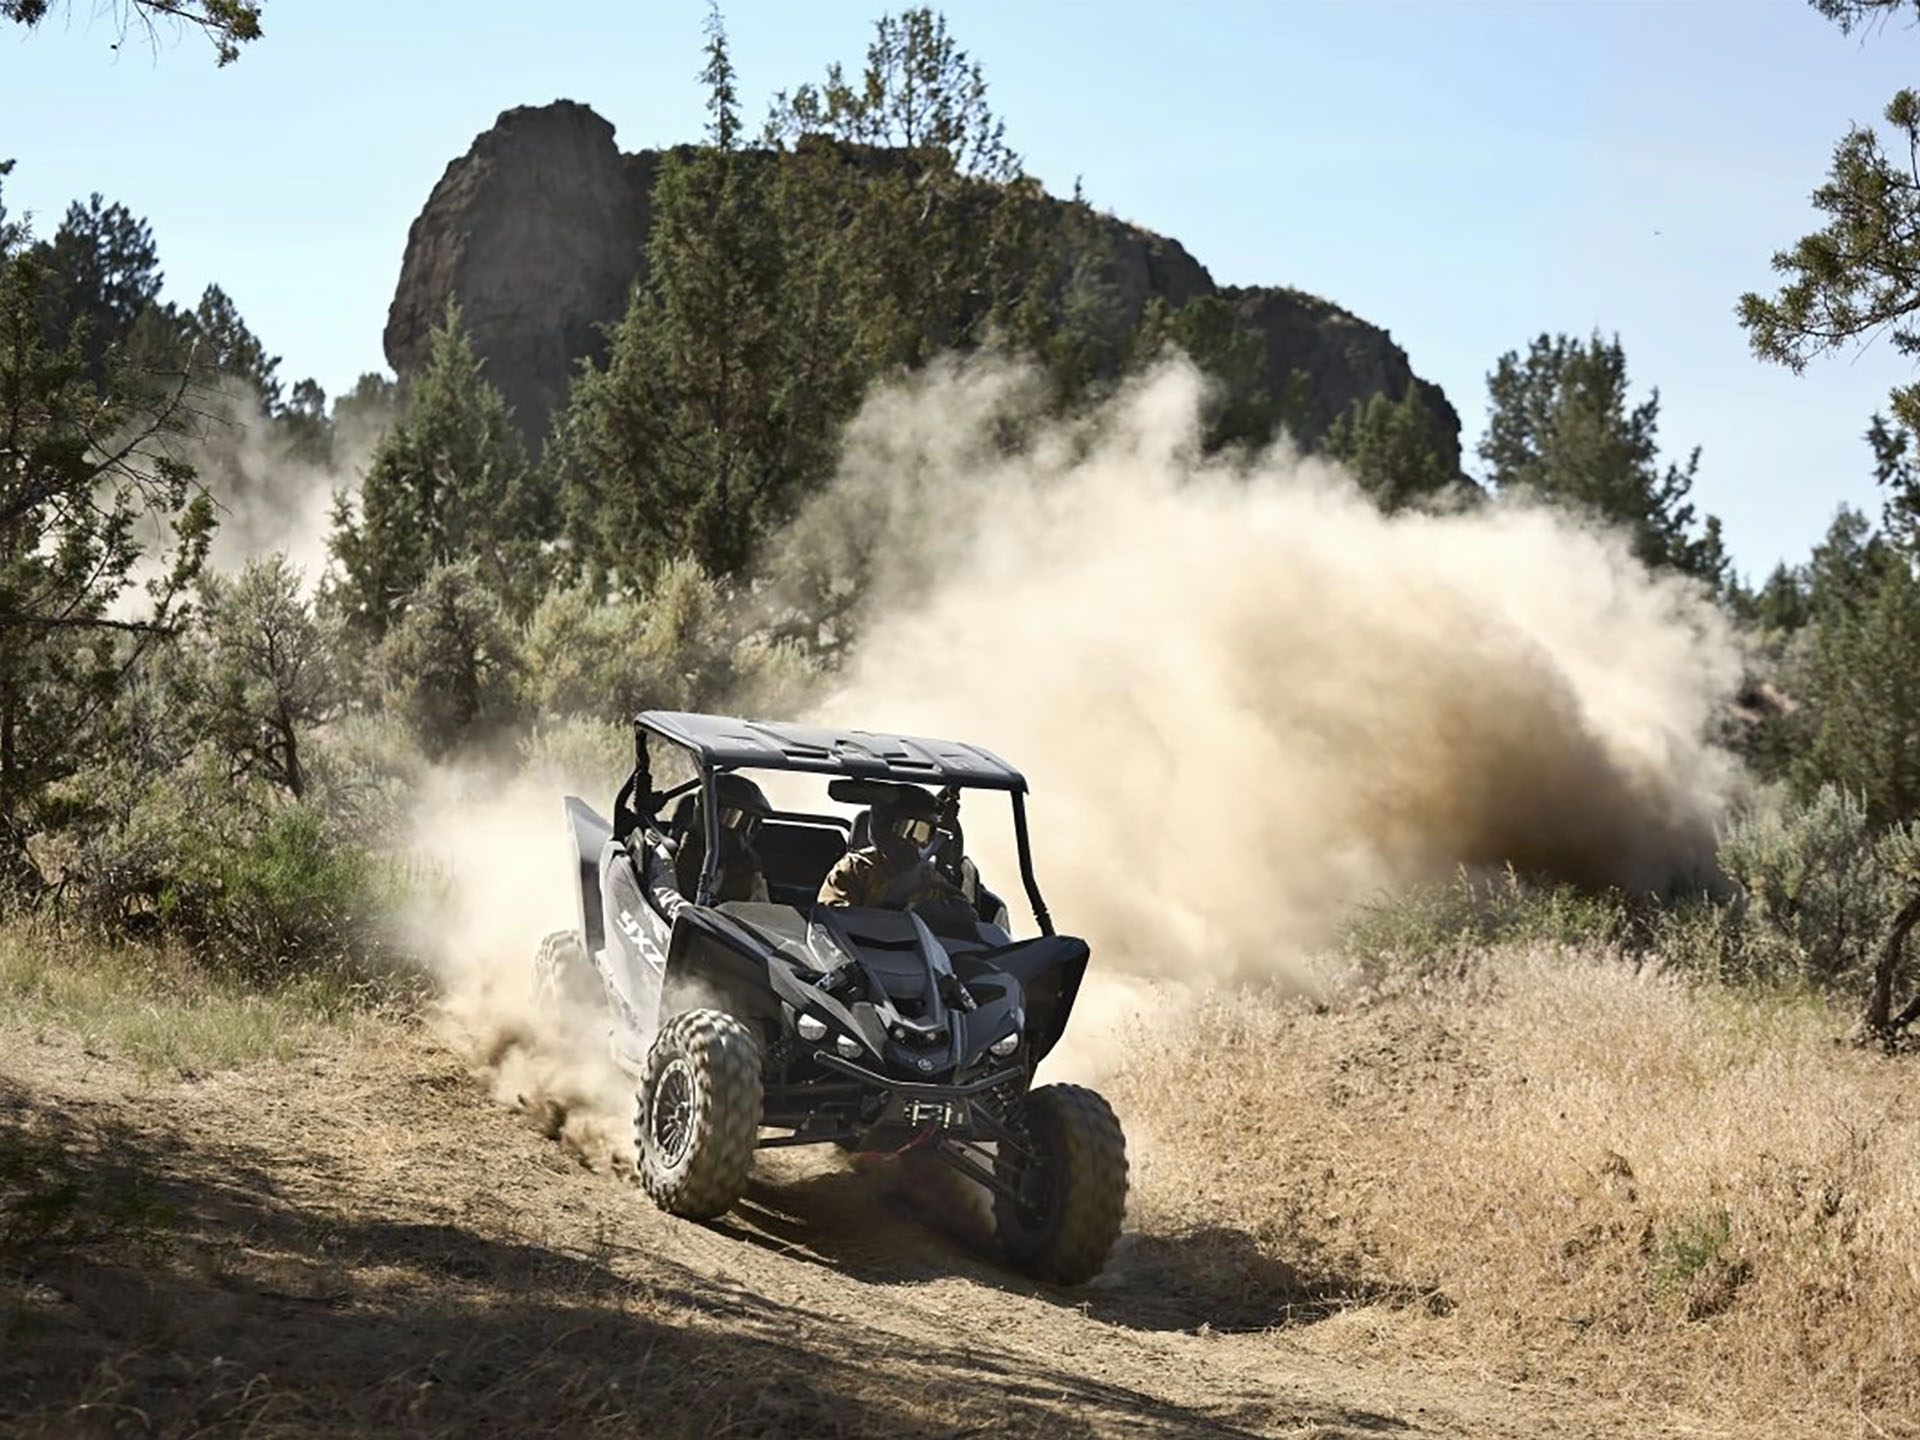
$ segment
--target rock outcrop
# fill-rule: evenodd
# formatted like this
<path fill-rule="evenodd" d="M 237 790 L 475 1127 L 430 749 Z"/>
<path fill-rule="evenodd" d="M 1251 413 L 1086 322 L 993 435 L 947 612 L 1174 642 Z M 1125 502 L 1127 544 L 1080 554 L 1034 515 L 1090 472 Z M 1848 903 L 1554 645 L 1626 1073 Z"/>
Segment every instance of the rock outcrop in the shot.
<path fill-rule="evenodd" d="M 1346 409 L 1381 392 L 1399 400 L 1413 387 L 1444 433 L 1453 437 L 1456 468 L 1460 425 L 1458 414 L 1439 386 L 1415 376 L 1406 353 L 1392 341 L 1390 334 L 1324 299 L 1285 287 L 1227 287 L 1216 292 L 1265 338 L 1269 372 L 1277 386 L 1296 369 L 1306 371 L 1313 379 L 1312 439 L 1316 439 Z"/>
<path fill-rule="evenodd" d="M 456 300 L 472 343 L 531 443 L 539 444 L 582 358 L 604 359 L 604 328 L 620 320 L 632 284 L 644 276 L 649 197 L 662 152 L 620 153 L 611 124 L 578 102 L 510 109 L 444 172 L 411 229 L 384 336 L 386 357 L 402 380 L 426 364 L 430 330 Z M 1112 218 L 1104 221 L 1110 280 L 1123 307 L 1134 316 L 1156 296 L 1178 307 L 1201 295 L 1220 295 L 1263 334 L 1276 387 L 1297 369 L 1309 373 L 1314 387 L 1313 438 L 1353 402 L 1383 391 L 1397 400 L 1415 385 L 1457 445 L 1458 417 L 1438 387 L 1416 378 L 1406 355 L 1386 332 L 1317 297 L 1282 288 L 1222 289 L 1179 242 Z"/>
<path fill-rule="evenodd" d="M 455 299 L 471 342 L 531 441 L 544 435 L 550 415 L 565 402 L 569 378 L 581 357 L 605 353 L 601 327 L 620 318 L 641 259 L 649 221 L 648 202 L 657 156 L 621 155 L 610 123 L 582 104 L 559 102 L 548 106 L 508 110 L 463 156 L 449 164 L 409 232 L 406 252 L 383 338 L 387 359 L 402 380 L 426 364 L 430 332 Z"/>

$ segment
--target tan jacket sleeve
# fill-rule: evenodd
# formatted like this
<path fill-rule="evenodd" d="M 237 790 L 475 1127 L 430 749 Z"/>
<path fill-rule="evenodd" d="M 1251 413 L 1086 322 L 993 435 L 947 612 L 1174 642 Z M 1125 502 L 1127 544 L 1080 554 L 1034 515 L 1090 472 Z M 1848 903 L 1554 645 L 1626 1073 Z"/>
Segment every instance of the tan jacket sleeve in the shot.
<path fill-rule="evenodd" d="M 818 903 L 846 907 L 866 906 L 874 903 L 874 892 L 881 871 L 873 856 L 865 851 L 853 851 L 842 857 L 827 875 L 818 894 Z"/>

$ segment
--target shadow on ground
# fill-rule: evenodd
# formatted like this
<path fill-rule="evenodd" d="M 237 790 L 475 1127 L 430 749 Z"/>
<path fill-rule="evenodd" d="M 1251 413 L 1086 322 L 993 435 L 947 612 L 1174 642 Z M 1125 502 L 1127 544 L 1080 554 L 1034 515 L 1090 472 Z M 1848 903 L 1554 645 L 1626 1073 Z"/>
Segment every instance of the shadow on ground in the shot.
<path fill-rule="evenodd" d="M 1446 1305 L 1445 1298 L 1335 1273 L 1312 1273 L 1276 1257 L 1252 1235 L 1232 1227 L 1204 1227 L 1173 1235 L 1124 1233 L 1105 1272 L 1089 1285 L 1068 1290 L 1046 1286 L 1008 1270 L 1000 1261 L 983 1194 L 930 1158 L 914 1155 L 866 1166 L 858 1173 L 844 1166 L 757 1176 L 741 1206 L 714 1227 L 735 1238 L 872 1283 L 918 1283 L 954 1274 L 1009 1292 L 1041 1296 L 1105 1322 L 1139 1330 L 1241 1333 L 1312 1323 L 1358 1305 L 1374 1303 Z"/>
<path fill-rule="evenodd" d="M 1443 1314 L 1450 1304 L 1443 1295 L 1368 1281 L 1340 1273 L 1313 1274 L 1276 1257 L 1252 1235 L 1233 1227 L 1207 1226 L 1168 1236 L 1139 1233 L 1123 1235 L 1106 1272 L 1083 1292 L 1084 1308 L 1093 1317 L 1137 1329 L 1247 1332 L 1314 1323 L 1351 1308 L 1366 1304 L 1421 1305 Z"/>
<path fill-rule="evenodd" d="M 486 1233 L 484 1224 L 426 1222 L 377 1210 L 382 1199 L 303 1183 L 304 1204 L 289 1200 L 285 1180 L 327 1175 L 327 1157 L 236 1142 L 187 1145 L 142 1115 L 138 1126 L 83 1102 L 50 1103 L 0 1079 L 0 1430 L 11 1435 L 578 1434 L 590 1429 L 655 1436 L 1248 1436 L 1309 1430 L 1330 1437 L 1399 1427 L 1384 1417 L 1272 1400 L 1251 1391 L 1194 1410 L 1122 1384 L 935 1338 L 922 1343 L 758 1294 L 747 1286 L 589 1239 L 565 1250 Z M 844 1206 L 859 1176 L 778 1193 L 756 1213 L 806 1227 L 824 1262 L 858 1270 L 855 1223 L 820 1230 L 818 1210 Z M 943 1265 L 920 1230 L 917 1250 L 930 1269 Z M 958 1248 L 951 1258 L 987 1273 L 985 1264 Z M 751 1238 L 770 1249 L 784 1243 L 770 1229 Z"/>

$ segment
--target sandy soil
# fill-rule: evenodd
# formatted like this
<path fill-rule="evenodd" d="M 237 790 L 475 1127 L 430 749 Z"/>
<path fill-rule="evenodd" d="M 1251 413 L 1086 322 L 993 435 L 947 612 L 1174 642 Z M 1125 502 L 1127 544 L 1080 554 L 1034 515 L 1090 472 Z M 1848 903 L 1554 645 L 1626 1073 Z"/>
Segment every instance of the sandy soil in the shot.
<path fill-rule="evenodd" d="M 768 1436 L 1572 1436 L 1700 1433 L 1673 1417 L 1636 1414 L 1560 1390 L 1521 1391 L 1463 1376 L 1343 1358 L 1320 1331 L 1330 1307 L 1303 1303 L 1254 1251 L 1238 1274 L 1217 1264 L 1225 1236 L 1207 1235 L 1208 1265 L 1182 1266 L 1182 1239 L 1129 1232 L 1102 1279 L 1079 1291 L 1051 1291 L 999 1269 L 959 1219 L 921 1201 L 900 1176 L 855 1174 L 811 1158 L 781 1156 L 727 1220 L 707 1227 L 663 1216 L 620 1174 L 588 1168 L 527 1115 L 504 1109 L 425 1026 L 394 1027 L 281 1064 L 156 1084 L 70 1040 L 0 1027 L 0 1434 L 28 1435 L 610 1434 Z"/>

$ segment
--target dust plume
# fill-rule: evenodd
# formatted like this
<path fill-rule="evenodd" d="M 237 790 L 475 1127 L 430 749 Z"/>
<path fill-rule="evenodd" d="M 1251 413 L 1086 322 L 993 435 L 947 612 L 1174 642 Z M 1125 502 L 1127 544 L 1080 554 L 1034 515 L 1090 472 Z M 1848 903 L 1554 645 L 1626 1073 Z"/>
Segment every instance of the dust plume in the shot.
<path fill-rule="evenodd" d="M 620 1170 L 633 1164 L 632 1085 L 609 1058 L 602 1019 L 583 1008 L 575 1013 L 560 998 L 536 995 L 533 961 L 543 936 L 579 923 L 566 857 L 571 845 L 558 796 L 567 791 L 592 792 L 538 766 L 515 778 L 480 769 L 448 767 L 430 772 L 414 799 L 412 847 L 432 880 L 415 913 L 415 949 L 433 971 L 439 989 L 438 1024 L 452 1046 L 486 1076 L 498 1101 L 526 1112 L 590 1166 Z"/>
<path fill-rule="evenodd" d="M 172 458 L 188 463 L 212 504 L 217 524 L 208 549 L 207 569 L 224 573 L 237 573 L 248 561 L 277 552 L 285 556 L 311 593 L 328 564 L 335 496 L 355 494 L 388 422 L 388 416 L 352 412 L 335 423 L 330 436 L 303 449 L 296 437 L 268 417 L 264 399 L 253 387 L 231 376 L 192 389 L 193 432 L 169 448 Z M 149 611 L 148 582 L 164 579 L 170 568 L 174 538 L 163 516 L 145 513 L 135 529 L 143 553 L 108 612 L 115 620 L 145 619 Z"/>
<path fill-rule="evenodd" d="M 860 600 L 858 644 L 812 718 L 849 726 L 959 737 L 993 748 L 1028 774 L 1038 875 L 1059 926 L 1092 941 L 1104 987 L 1089 995 L 1076 1031 L 1165 1040 L 1182 988 L 1250 978 L 1305 983 L 1299 961 L 1357 901 L 1458 870 L 1508 864 L 1574 881 L 1651 890 L 1711 873 L 1715 825 L 1734 767 L 1705 737 L 1740 676 L 1734 640 L 1702 593 L 1641 567 L 1622 538 L 1545 509 L 1511 504 L 1383 517 L 1340 470 L 1281 446 L 1260 455 L 1203 456 L 1204 383 L 1192 366 L 1176 361 L 1139 378 L 1094 413 L 1064 422 L 1043 418 L 1034 376 L 998 363 L 950 364 L 873 395 L 846 433 L 840 475 L 784 536 L 770 582 L 803 589 L 795 608 L 820 615 L 835 588 Z M 485 785 L 452 776 L 422 806 L 421 844 L 453 879 L 457 899 L 433 937 L 453 1023 L 512 1104 L 555 1103 L 582 1154 L 616 1154 L 629 1143 L 630 1087 L 589 1039 L 536 1024 L 528 963 L 542 934 L 573 917 L 554 776 Z M 1010 827 L 1000 802 L 976 795 L 963 818 L 989 883 L 1021 909 Z"/>
<path fill-rule="evenodd" d="M 848 430 L 839 479 L 793 527 L 784 570 L 861 573 L 869 594 L 860 644 L 816 717 L 834 724 L 965 738 L 1001 753 L 1029 776 L 1038 876 L 1060 928 L 1089 937 L 1103 968 L 1199 981 L 1280 976 L 1360 898 L 1466 868 L 1507 864 L 1577 882 L 1651 890 L 1712 872 L 1713 828 L 1733 765 L 1705 736 L 1740 674 L 1734 640 L 1702 593 L 1636 563 L 1622 538 L 1542 508 L 1508 504 L 1384 517 L 1340 470 L 1281 445 L 1263 454 L 1205 457 L 1199 444 L 1207 390 L 1196 369 L 1179 359 L 1137 379 L 1093 414 L 1067 423 L 1039 420 L 1033 376 L 992 362 L 949 366 L 873 396 Z M 1010 900 L 1019 890 L 1005 820 L 974 801 L 968 839 Z"/>
<path fill-rule="evenodd" d="M 189 456 L 216 505 L 219 522 L 208 557 L 212 568 L 236 571 L 249 559 L 278 551 L 312 583 L 327 565 L 335 493 L 356 491 L 382 432 L 374 426 L 344 429 L 334 435 L 326 461 L 303 453 L 287 434 L 267 420 L 259 395 L 239 382 L 224 378 L 200 401 L 206 412 L 206 426 Z"/>

